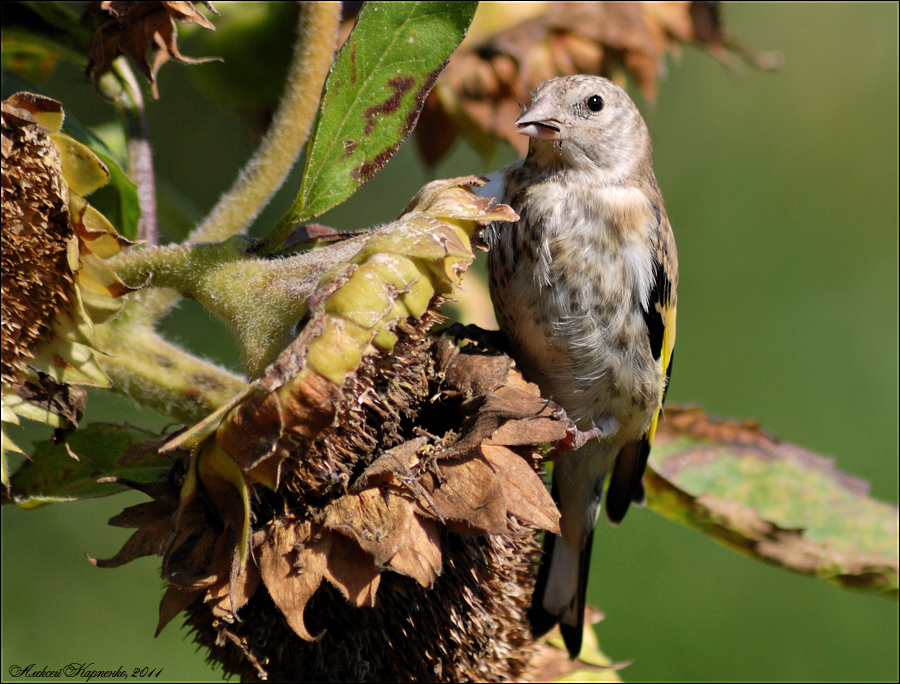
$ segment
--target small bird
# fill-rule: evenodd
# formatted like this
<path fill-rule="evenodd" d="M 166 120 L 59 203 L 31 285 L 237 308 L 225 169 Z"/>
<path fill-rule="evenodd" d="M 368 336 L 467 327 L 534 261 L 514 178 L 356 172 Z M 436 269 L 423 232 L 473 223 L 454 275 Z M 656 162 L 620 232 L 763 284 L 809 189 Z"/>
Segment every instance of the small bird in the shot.
<path fill-rule="evenodd" d="M 631 503 L 643 504 L 645 496 L 642 479 L 668 383 L 675 337 L 677 258 L 674 237 L 654 174 L 650 134 L 635 104 L 623 90 L 603 77 L 580 75 L 550 79 L 537 86 L 515 127 L 530 138 L 527 158 L 511 165 L 478 193 L 497 196 L 521 216 L 517 223 L 492 224 L 487 231 L 490 290 L 500 328 L 507 337 L 514 360 L 525 377 L 538 385 L 544 396 L 562 407 L 578 429 L 554 464 L 552 492 L 561 512 L 561 538 L 548 533 L 529 617 L 536 638 L 558 623 L 571 658 L 577 657 L 581 647 L 591 545 L 605 479 L 610 475 L 606 504 L 607 517 L 613 525 L 621 521 Z"/>

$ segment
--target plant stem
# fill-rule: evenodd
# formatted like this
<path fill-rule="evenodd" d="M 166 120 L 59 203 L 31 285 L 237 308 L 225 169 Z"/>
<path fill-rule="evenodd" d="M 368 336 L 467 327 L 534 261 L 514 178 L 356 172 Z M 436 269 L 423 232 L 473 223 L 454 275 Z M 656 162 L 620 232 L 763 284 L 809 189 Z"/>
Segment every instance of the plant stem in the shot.
<path fill-rule="evenodd" d="M 114 61 L 114 68 L 122 87 L 121 93 L 116 99 L 117 108 L 123 121 L 127 139 L 128 153 L 129 175 L 136 185 L 141 212 L 141 218 L 138 225 L 138 238 L 153 246 L 158 244 L 158 223 L 157 218 L 155 177 L 145 109 L 140 86 L 130 66 L 123 57 Z"/>
<path fill-rule="evenodd" d="M 241 390 L 245 383 L 244 379 L 211 363 L 197 358 L 166 341 L 154 332 L 149 325 L 129 321 L 128 323 L 97 326 L 96 335 L 98 344 L 105 354 L 99 356 L 101 366 L 111 379 L 114 391 L 129 397 L 141 405 L 155 410 L 184 424 L 191 425 L 208 415 Z"/>
<path fill-rule="evenodd" d="M 223 242 L 177 245 L 129 251 L 112 257 L 108 262 L 127 285 L 138 286 L 150 279 L 150 287 L 133 295 L 119 318 L 127 321 L 131 319 L 150 326 L 154 319 L 148 314 L 147 299 L 165 297 L 175 293 L 195 299 L 228 326 L 235 338 L 246 370 L 254 377 L 291 341 L 294 326 L 306 312 L 306 300 L 330 265 L 347 259 L 359 249 L 359 240 L 349 240 L 328 250 L 328 255 L 305 253 L 282 259 L 259 259 L 249 253 L 255 241 L 245 236 L 235 236 Z"/>
<path fill-rule="evenodd" d="M 322 88 L 334 55 L 340 18 L 340 2 L 309 2 L 301 5 L 297 40 L 284 94 L 268 131 L 258 150 L 242 171 L 231 190 L 225 194 L 203 222 L 187 239 L 188 243 L 221 241 L 246 229 L 281 185 L 295 162 L 311 130 Z M 177 300 L 176 292 L 165 289 L 154 289 L 141 299 L 144 316 L 150 320 L 161 318 Z"/>
<path fill-rule="evenodd" d="M 317 108 L 322 88 L 334 54 L 340 15 L 340 3 L 328 2 L 311 2 L 301 4 L 298 37 L 285 91 L 268 132 L 254 156 L 246 166 L 230 191 L 225 194 L 206 219 L 188 238 L 188 242 L 221 241 L 239 232 L 245 231 L 286 178 L 310 132 Z"/>

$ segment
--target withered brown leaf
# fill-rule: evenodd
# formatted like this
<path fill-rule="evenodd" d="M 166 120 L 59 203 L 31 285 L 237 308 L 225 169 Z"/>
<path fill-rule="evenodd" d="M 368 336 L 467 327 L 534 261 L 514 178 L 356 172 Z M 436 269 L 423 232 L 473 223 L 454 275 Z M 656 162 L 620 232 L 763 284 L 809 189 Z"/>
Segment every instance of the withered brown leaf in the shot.
<path fill-rule="evenodd" d="M 192 6 L 198 2 L 171 0 L 138 2 L 105 0 L 89 3 L 81 21 L 95 30 L 89 45 L 90 61 L 86 70 L 95 83 L 111 69 L 113 60 L 120 55 L 125 55 L 152 85 L 153 97 L 159 97 L 155 76 L 164 63 L 171 59 L 190 64 L 199 64 L 216 58 L 195 59 L 181 55 L 177 43 L 177 22 L 196 24 L 213 31 L 216 27 Z M 212 14 L 217 14 L 211 2 L 202 2 Z"/>

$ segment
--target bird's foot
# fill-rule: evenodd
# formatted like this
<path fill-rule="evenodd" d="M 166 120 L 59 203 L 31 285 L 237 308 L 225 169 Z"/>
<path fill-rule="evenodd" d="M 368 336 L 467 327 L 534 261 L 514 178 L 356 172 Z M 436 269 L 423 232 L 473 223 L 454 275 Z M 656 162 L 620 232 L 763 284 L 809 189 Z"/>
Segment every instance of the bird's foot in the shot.
<path fill-rule="evenodd" d="M 474 342 L 475 347 L 483 351 L 503 352 L 509 354 L 509 343 L 505 335 L 500 331 L 485 330 L 476 325 L 465 325 L 458 323 L 453 323 L 444 330 L 442 334 L 452 337 L 458 341 L 464 339 Z"/>
<path fill-rule="evenodd" d="M 597 438 L 601 438 L 606 434 L 599 426 L 583 432 L 573 425 L 568 428 L 566 437 L 558 441 L 554 447 L 557 453 L 559 454 L 580 449 L 585 444 L 592 439 Z"/>
<path fill-rule="evenodd" d="M 608 417 L 596 421 L 594 427 L 585 431 L 578 429 L 573 422 L 568 426 L 566 436 L 558 441 L 554 446 L 551 452 L 551 459 L 560 456 L 570 451 L 578 450 L 591 440 L 596 438 L 602 439 L 614 434 L 618 429 L 618 421 L 614 418 Z"/>

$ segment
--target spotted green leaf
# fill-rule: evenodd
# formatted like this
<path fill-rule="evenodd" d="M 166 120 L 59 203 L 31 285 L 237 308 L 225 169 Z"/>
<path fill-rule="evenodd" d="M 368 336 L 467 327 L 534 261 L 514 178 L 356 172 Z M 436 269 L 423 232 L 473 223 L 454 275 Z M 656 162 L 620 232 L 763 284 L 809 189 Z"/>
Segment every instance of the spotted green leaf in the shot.
<path fill-rule="evenodd" d="M 289 214 L 291 223 L 307 220 L 319 215 L 345 200 L 381 170 L 414 128 L 425 99 L 446 62 L 463 38 L 474 15 L 477 2 L 368 2 L 361 11 L 357 24 L 338 54 L 327 78 L 308 149 L 304 178 L 300 191 Z"/>
<path fill-rule="evenodd" d="M 668 408 L 650 458 L 650 466 L 646 479 L 649 506 L 666 516 L 700 530 L 728 546 L 761 560 L 841 585 L 896 597 L 898 592 L 898 532 L 900 521 L 897 507 L 868 497 L 868 483 L 839 471 L 831 460 L 770 436 L 753 423 L 740 423 L 708 418 L 701 410 Z"/>

